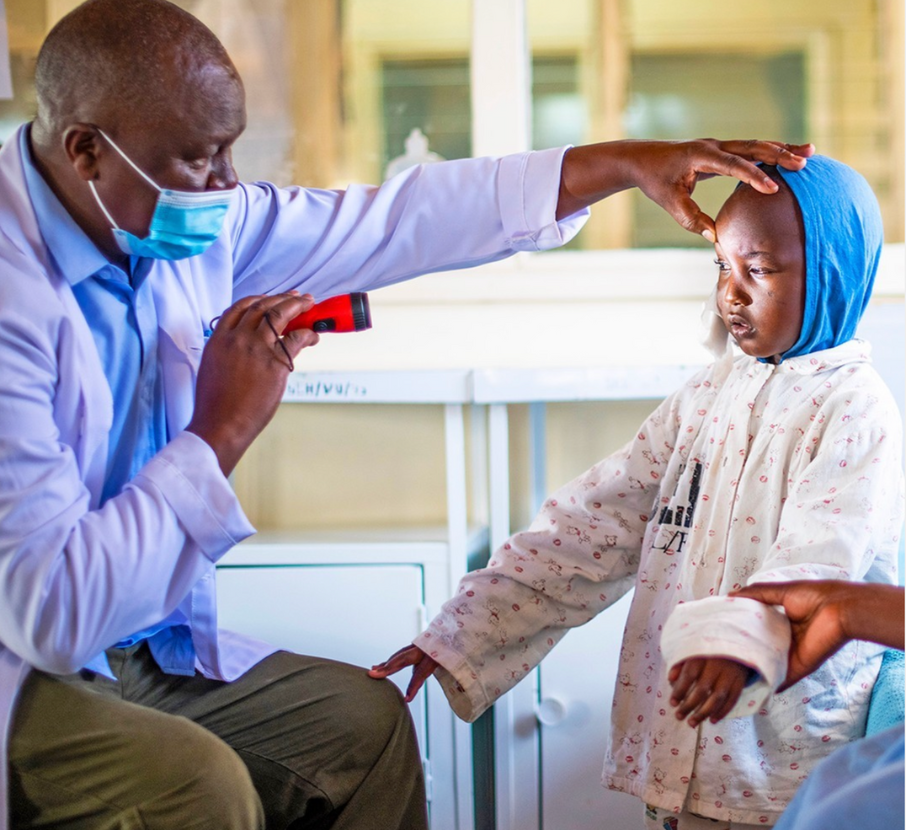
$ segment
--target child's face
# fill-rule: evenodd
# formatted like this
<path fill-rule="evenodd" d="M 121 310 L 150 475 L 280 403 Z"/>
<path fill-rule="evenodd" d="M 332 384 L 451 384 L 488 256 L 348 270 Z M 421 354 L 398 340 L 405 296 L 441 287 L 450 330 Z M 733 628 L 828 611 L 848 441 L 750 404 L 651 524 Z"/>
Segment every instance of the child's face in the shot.
<path fill-rule="evenodd" d="M 775 361 L 797 341 L 802 326 L 805 292 L 805 265 L 804 238 L 797 206 L 789 189 L 782 185 L 777 194 L 763 195 L 746 186 L 738 188 L 724 204 L 716 219 L 717 242 L 715 246 L 719 268 L 717 305 L 725 325 L 745 354 Z"/>

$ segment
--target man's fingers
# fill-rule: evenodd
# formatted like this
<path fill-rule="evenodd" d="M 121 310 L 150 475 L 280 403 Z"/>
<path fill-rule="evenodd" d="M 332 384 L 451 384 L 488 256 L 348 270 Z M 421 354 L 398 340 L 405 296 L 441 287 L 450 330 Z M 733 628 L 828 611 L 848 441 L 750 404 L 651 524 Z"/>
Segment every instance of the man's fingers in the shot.
<path fill-rule="evenodd" d="M 291 318 L 309 309 L 315 303 L 310 295 L 300 295 L 295 292 L 273 295 L 253 295 L 242 298 L 227 309 L 217 319 L 215 328 L 233 329 L 240 325 L 248 325 L 261 328 L 266 327 L 266 319 L 270 320 L 272 326 L 280 333 Z"/>
<path fill-rule="evenodd" d="M 732 152 L 726 152 L 727 144 L 732 142 L 725 142 L 720 145 L 722 152 L 715 157 L 712 165 L 703 165 L 703 172 L 710 172 L 737 179 L 742 182 L 765 194 L 774 194 L 778 189 L 777 183 L 766 174 L 754 163 L 746 159 L 753 157 L 747 154 L 743 155 Z M 765 142 L 756 142 L 760 144 Z"/>
<path fill-rule="evenodd" d="M 803 664 L 796 653 L 795 649 L 792 649 L 789 656 L 787 674 L 782 683 L 777 690 L 778 693 L 782 692 L 794 685 L 813 671 L 815 667 L 810 667 Z"/>
<path fill-rule="evenodd" d="M 300 295 L 295 292 L 285 294 L 273 295 L 267 298 L 266 312 L 274 328 L 282 334 L 287 324 L 297 316 L 311 309 L 314 305 L 314 298 L 309 294 Z"/>
<path fill-rule="evenodd" d="M 739 179 L 759 191 L 768 194 L 776 192 L 778 188 L 776 183 L 756 166 L 756 162 L 761 162 L 791 170 L 800 170 L 807 164 L 807 159 L 815 152 L 812 144 L 794 145 L 768 141 L 749 140 L 747 141 L 725 141 L 718 144 L 721 154 L 715 160 L 715 169 L 703 169 L 703 172 L 716 172 Z"/>
<path fill-rule="evenodd" d="M 713 244 L 716 240 L 715 226 L 712 218 L 703 212 L 689 194 L 683 190 L 678 190 L 669 201 L 662 202 L 661 206 L 674 218 L 677 223 L 690 232 L 701 235 Z"/>
<path fill-rule="evenodd" d="M 747 586 L 737 591 L 731 592 L 731 596 L 751 599 L 756 600 L 769 605 L 783 605 L 787 589 L 785 583 L 760 583 Z"/>
<path fill-rule="evenodd" d="M 778 142 L 751 140 L 717 141 L 713 139 L 703 139 L 689 144 L 690 150 L 684 159 L 685 171 L 666 188 L 640 186 L 646 194 L 668 211 L 678 223 L 688 231 L 701 235 L 713 244 L 716 240 L 715 226 L 712 218 L 702 212 L 690 195 L 697 182 L 717 175 L 735 178 L 762 193 L 773 194 L 779 189 L 777 183 L 756 165 L 759 161 L 793 170 L 801 169 L 815 150 L 812 145 L 791 145 Z"/>
<path fill-rule="evenodd" d="M 765 163 L 791 170 L 798 170 L 806 166 L 808 158 L 814 154 L 815 146 L 809 143 L 800 145 L 771 141 L 747 140 L 749 141 L 727 141 L 720 144 L 721 150 L 740 155 L 751 160 Z"/>
<path fill-rule="evenodd" d="M 260 295 L 254 295 L 245 297 L 239 300 L 227 309 L 214 321 L 212 321 L 212 327 L 221 327 L 225 329 L 229 329 L 234 328 L 243 317 L 245 313 L 254 303 L 260 299 Z"/>
<path fill-rule="evenodd" d="M 319 341 L 319 334 L 309 329 L 296 329 L 281 338 L 290 355 L 294 358 L 305 348 L 316 345 Z"/>

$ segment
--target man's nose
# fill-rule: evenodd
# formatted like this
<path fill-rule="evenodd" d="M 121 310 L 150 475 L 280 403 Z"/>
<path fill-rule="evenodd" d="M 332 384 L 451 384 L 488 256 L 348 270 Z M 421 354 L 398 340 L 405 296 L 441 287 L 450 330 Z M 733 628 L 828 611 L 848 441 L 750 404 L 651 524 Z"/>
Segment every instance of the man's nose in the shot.
<path fill-rule="evenodd" d="M 205 188 L 207 190 L 222 190 L 234 188 L 238 183 L 238 176 L 232 162 L 231 153 L 227 152 L 220 155 L 211 166 L 211 170 Z"/>

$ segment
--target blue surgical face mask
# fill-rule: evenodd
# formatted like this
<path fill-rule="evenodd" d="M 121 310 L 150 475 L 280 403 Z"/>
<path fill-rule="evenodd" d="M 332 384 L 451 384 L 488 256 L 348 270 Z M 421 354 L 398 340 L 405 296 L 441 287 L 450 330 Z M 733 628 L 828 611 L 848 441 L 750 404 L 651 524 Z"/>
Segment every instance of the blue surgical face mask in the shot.
<path fill-rule="evenodd" d="M 147 235 L 143 240 L 118 226 L 98 195 L 93 180 L 87 183 L 106 218 L 110 223 L 119 248 L 127 255 L 169 260 L 177 260 L 200 254 L 209 248 L 221 233 L 227 211 L 232 201 L 234 189 L 198 192 L 163 189 L 138 167 L 106 134 L 98 131 L 138 174 L 159 192 Z"/>

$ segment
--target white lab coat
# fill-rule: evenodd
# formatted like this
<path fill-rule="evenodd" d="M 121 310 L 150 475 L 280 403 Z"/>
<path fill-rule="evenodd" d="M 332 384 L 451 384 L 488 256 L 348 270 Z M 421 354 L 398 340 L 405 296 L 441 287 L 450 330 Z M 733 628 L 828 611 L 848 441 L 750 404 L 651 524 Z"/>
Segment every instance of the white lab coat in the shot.
<path fill-rule="evenodd" d="M 122 637 L 156 623 L 179 607 L 190 622 L 199 671 L 209 678 L 234 679 L 275 649 L 260 641 L 216 629 L 215 562 L 252 530 L 208 445 L 184 429 L 192 414 L 195 383 L 207 324 L 240 296 L 299 288 L 321 298 L 354 290 L 369 290 L 432 270 L 461 267 L 503 257 L 515 251 L 549 248 L 568 240 L 584 222 L 584 213 L 558 224 L 554 218 L 563 150 L 413 168 L 380 188 L 357 186 L 344 192 L 276 188 L 269 184 L 241 185 L 220 238 L 204 255 L 176 262 L 156 262 L 149 276 L 159 321 L 161 365 L 170 443 L 116 496 L 99 509 L 114 404 L 91 334 L 65 275 L 60 274 L 41 237 L 24 179 L 18 134 L 0 150 L 0 468 L 0 743 L 5 758 L 7 734 L 17 691 L 31 666 L 53 673 L 71 673 Z M 0 830 L 7 826 L 6 774 L 0 776 Z"/>
<path fill-rule="evenodd" d="M 661 808 L 749 824 L 773 824 L 808 772 L 830 751 L 864 734 L 867 706 L 879 663 L 879 646 L 854 641 L 813 674 L 765 703 L 767 681 L 774 688 L 781 681 L 789 632 L 775 611 L 753 601 L 727 598 L 728 592 L 751 582 L 817 578 L 862 579 L 892 583 L 903 513 L 902 439 L 899 413 L 888 389 L 869 363 L 867 343 L 855 341 L 772 365 L 745 356 L 720 362 L 698 374 L 659 406 L 628 444 L 552 495 L 528 530 L 518 533 L 494 553 L 487 568 L 464 576 L 456 595 L 414 642 L 442 665 L 437 675 L 455 712 L 470 721 L 529 672 L 571 627 L 585 623 L 636 587 L 622 643 L 600 643 L 600 649 L 622 649 L 603 782 Z M 675 720 L 667 677 L 669 665 L 693 655 L 728 656 L 755 668 L 765 680 L 745 691 L 740 708 L 752 714 L 694 728 Z"/>

